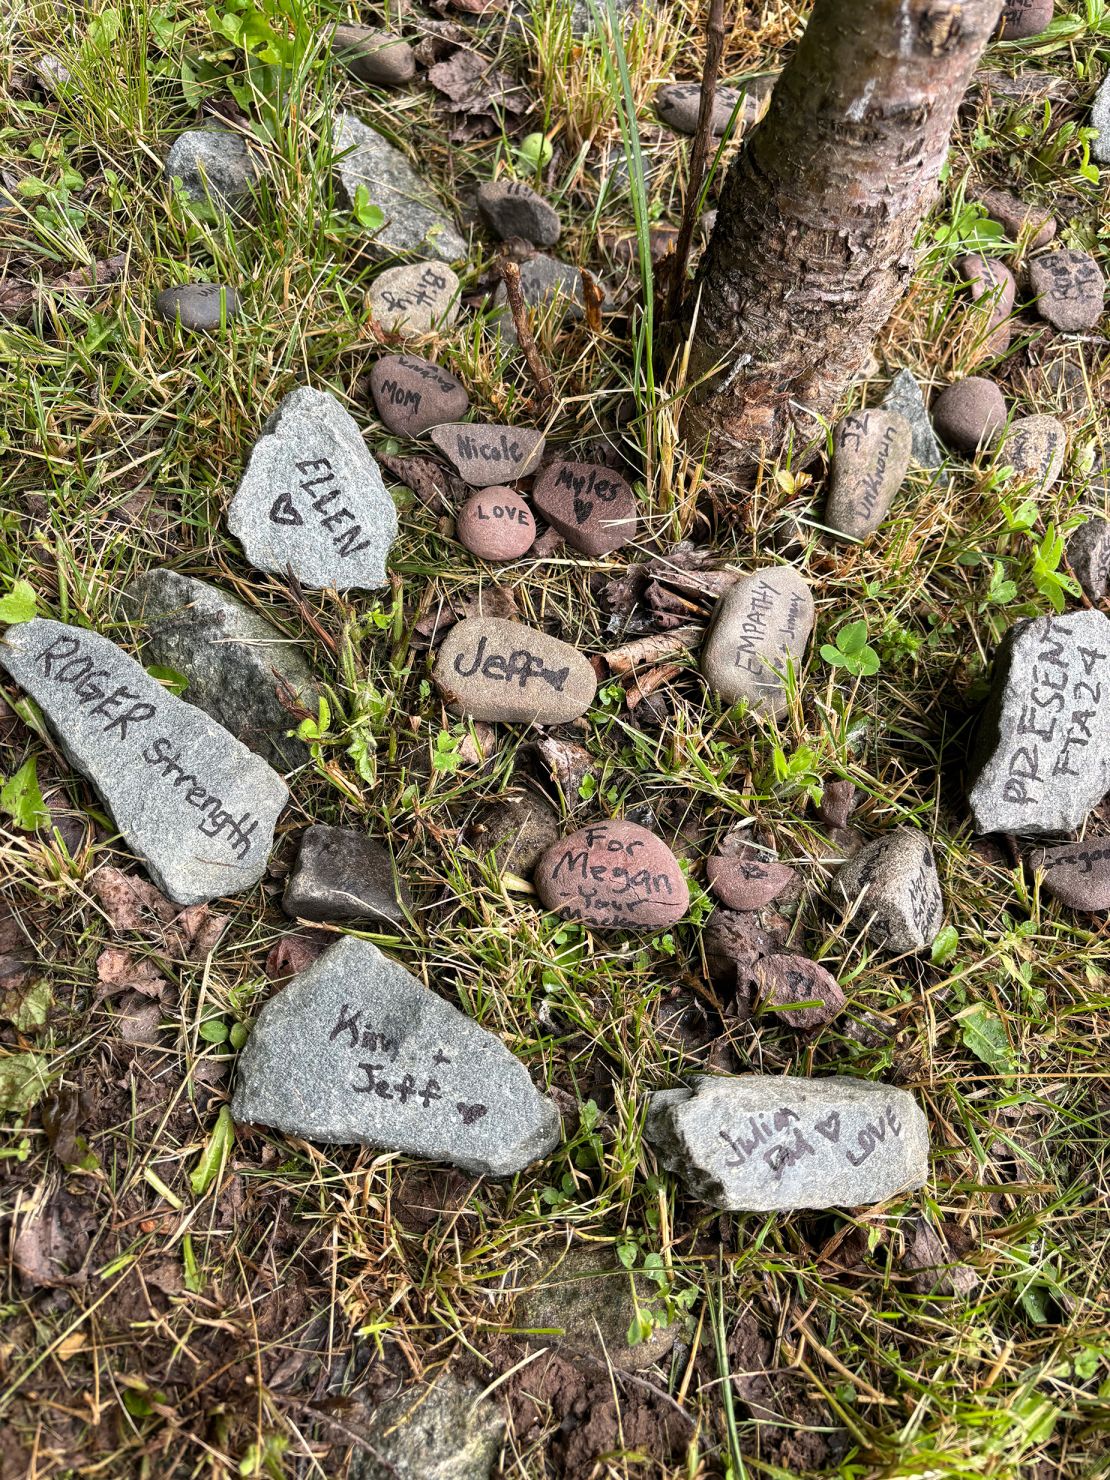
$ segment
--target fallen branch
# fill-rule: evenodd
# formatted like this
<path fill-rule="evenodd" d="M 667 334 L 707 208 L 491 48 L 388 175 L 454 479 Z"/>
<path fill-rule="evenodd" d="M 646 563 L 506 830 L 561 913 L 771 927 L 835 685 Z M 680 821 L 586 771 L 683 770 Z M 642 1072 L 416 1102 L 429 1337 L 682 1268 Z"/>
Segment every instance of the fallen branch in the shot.
<path fill-rule="evenodd" d="M 553 404 L 555 397 L 553 380 L 538 350 L 527 320 L 527 309 L 522 290 L 518 265 L 505 255 L 498 257 L 498 269 L 504 283 L 518 342 L 540 397 L 540 414 L 545 416 Z"/>
<path fill-rule="evenodd" d="M 666 632 L 651 634 L 616 649 L 603 656 L 612 674 L 623 675 L 639 667 L 650 667 L 663 660 L 677 655 L 695 646 L 703 638 L 705 628 L 699 625 L 691 625 L 675 628 Z"/>

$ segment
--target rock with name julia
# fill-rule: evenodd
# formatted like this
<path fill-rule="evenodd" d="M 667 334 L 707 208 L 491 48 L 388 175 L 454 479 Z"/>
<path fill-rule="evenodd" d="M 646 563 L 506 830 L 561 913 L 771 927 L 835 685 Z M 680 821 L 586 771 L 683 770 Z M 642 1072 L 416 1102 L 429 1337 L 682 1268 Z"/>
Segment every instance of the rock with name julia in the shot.
<path fill-rule="evenodd" d="M 1039 35 L 1045 31 L 1053 19 L 1053 0 L 1005 0 L 997 27 L 996 36 L 1007 41 L 1026 39 Z"/>
<path fill-rule="evenodd" d="M 785 675 L 789 663 L 798 671 L 814 622 L 814 602 L 807 583 L 793 567 L 777 565 L 746 574 L 718 601 L 701 660 L 701 670 L 711 689 L 730 705 L 745 699 L 756 714 L 780 715 L 787 707 Z"/>
<path fill-rule="evenodd" d="M 241 542 L 254 568 L 281 576 L 290 568 L 301 583 L 311 588 L 374 589 L 387 583 L 386 560 L 398 529 L 396 509 L 355 421 L 331 394 L 303 386 L 287 394 L 265 423 L 228 512 L 228 528 Z"/>
<path fill-rule="evenodd" d="M 167 180 L 179 179 L 189 199 L 198 203 L 209 202 L 220 207 L 240 201 L 248 194 L 258 177 L 258 170 L 247 143 L 242 135 L 228 129 L 209 127 L 185 131 L 176 138 L 167 155 L 164 168 Z"/>
<path fill-rule="evenodd" d="M 456 530 L 459 540 L 471 553 L 490 561 L 507 561 L 519 558 L 531 548 L 536 536 L 535 520 L 525 500 L 513 490 L 505 487 L 494 486 L 476 492 L 463 504 L 456 517 Z"/>
<path fill-rule="evenodd" d="M 520 181 L 501 179 L 482 183 L 477 192 L 477 208 L 486 225 L 502 240 L 519 237 L 539 247 L 550 247 L 556 245 L 561 232 L 561 222 L 557 211 L 529 185 Z"/>
<path fill-rule="evenodd" d="M 473 1174 L 507 1177 L 553 1150 L 560 1137 L 559 1117 L 552 1103 L 537 1091 L 524 1067 L 501 1042 L 366 941 L 345 935 L 265 1003 L 240 1057 L 231 1113 L 239 1124 L 261 1124 L 323 1144 L 360 1144 L 453 1165 Z"/>
<path fill-rule="evenodd" d="M 984 302 L 987 309 L 987 319 L 982 341 L 982 350 L 991 355 L 1003 354 L 1009 346 L 1013 333 L 1010 318 L 1016 295 L 1016 282 L 1009 268 L 1001 261 L 974 254 L 964 254 L 956 259 L 955 266 L 958 273 L 970 286 L 972 300 L 976 303 Z"/>
<path fill-rule="evenodd" d="M 547 725 L 566 723 L 583 715 L 595 697 L 597 681 L 592 664 L 575 648 L 538 630 L 508 619 L 478 616 L 461 620 L 449 631 L 438 654 L 432 678 L 451 711 L 479 721 L 533 723 Z"/>
<path fill-rule="evenodd" d="M 379 274 L 366 295 L 370 318 L 383 332 L 416 335 L 427 333 L 435 327 L 448 328 L 458 319 L 460 279 L 445 263 L 419 262 L 390 268 Z"/>
<path fill-rule="evenodd" d="M 239 314 L 240 307 L 238 295 L 233 287 L 210 283 L 193 283 L 162 290 L 155 299 L 155 307 L 160 317 L 170 323 L 178 323 L 185 328 L 201 330 L 213 330 L 223 327 Z"/>
<path fill-rule="evenodd" d="M 1110 836 L 1088 836 L 1084 841 L 1036 851 L 1030 858 L 1031 867 L 1043 873 L 1042 891 L 1068 907 L 1085 912 L 1100 913 L 1110 910 Z"/>
<path fill-rule="evenodd" d="M 993 439 L 1006 424 L 1007 410 L 1003 393 L 996 383 L 984 377 L 972 375 L 956 382 L 942 390 L 933 407 L 933 420 L 938 432 L 949 445 L 972 455 L 981 447 Z"/>
<path fill-rule="evenodd" d="M 857 923 L 874 945 L 892 953 L 914 952 L 930 947 L 943 925 L 943 900 L 933 852 L 925 835 L 913 827 L 903 827 L 867 843 L 841 868 L 835 879 L 835 892 L 848 908 L 846 918 Z"/>
<path fill-rule="evenodd" d="M 775 80 L 773 76 L 754 77 L 738 87 L 718 86 L 715 91 L 710 125 L 712 134 L 719 137 L 725 133 L 737 104 L 741 102 L 737 117 L 737 130 L 742 132 L 757 123 L 766 114 Z M 663 85 L 655 95 L 656 110 L 661 121 L 680 133 L 692 135 L 696 132 L 701 96 L 701 84 L 696 82 L 681 82 Z"/>
<path fill-rule="evenodd" d="M 847 1000 L 839 984 L 827 969 L 807 958 L 792 954 L 776 953 L 758 958 L 743 969 L 755 990 L 754 995 L 762 1011 L 771 1011 L 793 1026 L 808 1029 L 819 1027 L 830 1021 L 843 1010 Z"/>
<path fill-rule="evenodd" d="M 948 474 L 943 471 L 944 453 L 938 441 L 918 382 L 908 370 L 903 369 L 895 376 L 881 405 L 881 409 L 899 414 L 910 424 L 912 435 L 912 459 L 919 467 L 937 473 L 939 481 L 948 482 Z"/>
<path fill-rule="evenodd" d="M 993 662 L 991 693 L 977 729 L 969 799 L 977 831 L 1035 835 L 1070 833 L 1078 829 L 1110 788 L 1110 620 L 1100 612 L 1091 610 L 1019 621 L 1005 634 Z"/>
<path fill-rule="evenodd" d="M 629 822 L 609 821 L 590 824 L 559 840 L 546 851 L 537 868 L 533 884 L 544 906 L 565 918 L 597 928 L 659 929 L 674 924 L 684 916 L 689 905 L 689 889 L 676 857 L 662 840 L 642 826 Z"/>
<path fill-rule="evenodd" d="M 1095 260 L 1083 251 L 1066 248 L 1034 257 L 1029 266 L 1030 283 L 1039 315 L 1059 330 L 1066 332 L 1079 332 L 1096 328 L 1104 310 L 1105 284 L 1102 272 Z"/>
<path fill-rule="evenodd" d="M 1001 466 L 1012 466 L 1016 480 L 1033 483 L 1035 491 L 1045 492 L 1055 484 L 1063 467 L 1066 450 L 1066 432 L 1060 421 L 1049 415 L 1041 414 L 1014 419 L 996 454 L 996 462 Z"/>
<path fill-rule="evenodd" d="M 1096 604 L 1105 598 L 1110 587 L 1110 521 L 1100 516 L 1091 516 L 1068 537 L 1066 548 L 1066 559 L 1088 599 Z"/>
<path fill-rule="evenodd" d="M 762 909 L 786 889 L 797 878 L 794 870 L 776 860 L 767 858 L 752 846 L 744 846 L 733 855 L 713 855 L 706 860 L 706 878 L 713 892 L 728 909 L 747 911 Z"/>
<path fill-rule="evenodd" d="M 370 389 L 378 414 L 387 428 L 399 436 L 417 438 L 436 424 L 459 421 L 469 408 L 469 399 L 465 388 L 459 379 L 446 369 L 413 355 L 389 355 L 377 360 L 370 373 Z"/>
<path fill-rule="evenodd" d="M 267 764 L 202 711 L 169 692 L 129 656 L 104 636 L 38 617 L 8 629 L 0 645 L 0 664 L 42 709 L 70 762 L 93 784 L 108 807 L 127 846 L 143 859 L 156 885 L 175 902 L 187 906 L 250 889 L 265 873 L 276 821 L 289 796 L 284 782 Z"/>
<path fill-rule="evenodd" d="M 877 529 L 905 478 L 912 450 L 912 429 L 902 416 L 892 411 L 867 410 L 854 412 L 842 419 L 835 431 L 831 486 L 824 522 L 835 533 L 856 540 L 863 540 Z"/>
<path fill-rule="evenodd" d="M 636 496 L 624 478 L 606 466 L 561 460 L 552 463 L 542 470 L 534 485 L 532 497 L 537 510 L 575 549 L 596 558 L 621 548 L 635 536 L 637 524 Z"/>
<path fill-rule="evenodd" d="M 1038 251 L 1050 244 L 1056 235 L 1057 223 L 1049 211 L 1029 205 L 1013 194 L 1001 188 L 989 187 L 979 191 L 974 197 L 986 210 L 992 219 L 1002 225 L 1010 239 L 1016 243 L 1021 239 L 1031 251 Z"/>
<path fill-rule="evenodd" d="M 416 71 L 415 53 L 403 39 L 379 29 L 353 24 L 336 24 L 331 35 L 332 56 L 354 77 L 377 86 L 398 86 L 413 79 Z"/>
<path fill-rule="evenodd" d="M 542 457 L 545 440 L 543 433 L 531 428 L 484 424 L 451 423 L 435 427 L 430 432 L 431 439 L 452 464 L 464 482 L 479 488 L 512 483 L 534 471 Z"/>
<path fill-rule="evenodd" d="M 373 235 L 373 243 L 384 255 L 424 252 L 448 263 L 466 258 L 467 246 L 427 183 L 417 174 L 404 154 L 381 135 L 349 113 L 339 113 L 333 119 L 332 140 L 338 177 L 349 202 L 353 205 L 360 186 L 365 186 L 371 203 L 382 209 L 386 223 Z"/>
<path fill-rule="evenodd" d="M 360 829 L 316 824 L 308 827 L 301 837 L 296 861 L 287 881 L 281 908 L 291 917 L 319 922 L 385 921 L 402 925 L 412 905 L 404 882 L 398 874 L 388 849 Z"/>
<path fill-rule="evenodd" d="M 845 1077 L 810 1079 L 765 1075 L 697 1076 L 691 1087 L 657 1092 L 651 1096 L 645 1134 L 666 1169 L 675 1173 L 696 1198 L 722 1210 L 760 1212 L 859 1206 L 881 1202 L 924 1184 L 928 1174 L 929 1144 L 926 1116 L 908 1092 L 877 1082 Z"/>

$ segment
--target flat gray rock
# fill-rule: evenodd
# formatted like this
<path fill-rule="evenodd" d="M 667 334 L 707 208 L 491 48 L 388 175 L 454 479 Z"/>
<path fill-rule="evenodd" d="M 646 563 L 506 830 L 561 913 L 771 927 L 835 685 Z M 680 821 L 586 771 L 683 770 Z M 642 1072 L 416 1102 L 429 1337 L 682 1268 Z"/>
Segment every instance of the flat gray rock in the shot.
<path fill-rule="evenodd" d="M 155 307 L 159 315 L 169 323 L 180 323 L 182 327 L 201 330 L 213 330 L 223 327 L 240 313 L 240 305 L 238 295 L 233 287 L 211 283 L 193 283 L 163 290 L 156 296 Z"/>
<path fill-rule="evenodd" d="M 572 265 L 538 251 L 519 266 L 522 295 L 527 307 L 535 311 L 538 317 L 546 318 L 548 309 L 555 324 L 560 325 L 567 319 L 574 321 L 583 318 L 585 302 L 580 271 Z M 502 282 L 495 292 L 492 312 L 487 321 L 488 326 L 511 343 L 516 343 L 517 335 L 508 302 L 507 290 Z"/>
<path fill-rule="evenodd" d="M 948 483 L 949 475 L 943 468 L 945 455 L 934 431 L 919 383 L 908 370 L 903 369 L 895 376 L 881 405 L 882 409 L 900 414 L 910 424 L 912 435 L 912 461 L 922 468 L 937 473 L 939 482 Z"/>
<path fill-rule="evenodd" d="M 478 488 L 511 484 L 533 472 L 541 460 L 545 443 L 544 433 L 532 428 L 478 423 L 448 423 L 433 427 L 429 434 L 432 441 L 449 460 L 463 481 Z"/>
<path fill-rule="evenodd" d="M 289 917 L 321 922 L 385 921 L 391 924 L 403 924 L 412 906 L 406 886 L 397 873 L 388 849 L 360 829 L 312 824 L 301 836 L 297 858 L 285 889 L 282 906 Z"/>
<path fill-rule="evenodd" d="M 41 707 L 69 760 L 92 783 L 106 803 L 126 844 L 142 857 L 156 885 L 175 902 L 187 906 L 250 889 L 264 876 L 276 821 L 289 796 L 284 782 L 266 763 L 196 707 L 170 693 L 129 656 L 104 636 L 38 617 L 8 629 L 0 645 L 0 664 Z"/>
<path fill-rule="evenodd" d="M 242 601 L 207 583 L 163 569 L 150 571 L 132 580 L 121 594 L 127 611 L 144 633 L 143 656 L 148 663 L 174 670 L 189 680 L 185 697 L 281 772 L 307 764 L 310 758 L 306 745 L 290 734 L 297 720 L 278 696 L 315 714 L 320 693 L 311 668 L 300 647 Z"/>
<path fill-rule="evenodd" d="M 451 629 L 438 652 L 432 679 L 451 711 L 479 721 L 533 723 L 549 725 L 570 722 L 585 713 L 596 694 L 597 680 L 593 667 L 577 649 L 541 631 L 515 621 L 478 616 L 461 620 Z"/>
<path fill-rule="evenodd" d="M 384 331 L 416 335 L 427 333 L 434 327 L 450 327 L 458 318 L 460 282 L 453 270 L 442 262 L 419 262 L 387 269 L 376 278 L 367 295 L 367 302 L 372 320 Z"/>
<path fill-rule="evenodd" d="M 344 936 L 265 1004 L 240 1056 L 232 1112 L 238 1123 L 261 1124 L 323 1144 L 360 1144 L 456 1166 L 474 1174 L 507 1177 L 550 1152 L 559 1142 L 560 1124 L 554 1105 L 537 1091 L 523 1065 L 494 1037 L 364 940 Z"/>
<path fill-rule="evenodd" d="M 1064 248 L 1050 253 L 1042 253 L 1031 260 L 1029 268 L 1030 283 L 1039 315 L 1056 328 L 1065 332 L 1079 332 L 1095 328 L 1102 316 L 1105 296 L 1105 281 L 1099 265 L 1088 253 L 1075 249 Z"/>
<path fill-rule="evenodd" d="M 421 179 L 404 154 L 381 135 L 349 113 L 339 113 L 334 117 L 332 138 L 339 180 L 349 201 L 353 204 L 359 185 L 367 187 L 370 203 L 379 206 L 387 220 L 372 240 L 388 254 L 401 252 L 428 253 L 446 262 L 465 259 L 468 247 L 429 185 Z"/>
<path fill-rule="evenodd" d="M 464 1380 L 449 1372 L 438 1377 L 431 1385 L 417 1384 L 373 1407 L 368 1414 L 369 1446 L 353 1451 L 347 1480 L 489 1480 L 508 1424 L 503 1412 L 494 1400 L 483 1398 L 484 1384 L 474 1380 Z"/>
<path fill-rule="evenodd" d="M 1091 516 L 1068 537 L 1066 548 L 1067 560 L 1088 599 L 1095 603 L 1102 602 L 1110 585 L 1110 521 L 1100 516 Z"/>
<path fill-rule="evenodd" d="M 354 419 L 331 394 L 304 387 L 287 394 L 265 424 L 228 511 L 228 528 L 241 542 L 250 563 L 259 570 L 283 576 L 288 566 L 304 586 L 319 589 L 374 589 L 387 584 L 386 562 L 398 529 L 397 512 Z"/>
<path fill-rule="evenodd" d="M 798 669 L 814 622 L 814 605 L 808 584 L 791 566 L 775 566 L 745 574 L 718 602 L 701 660 L 701 670 L 711 689 L 730 705 L 745 699 L 756 714 L 781 715 L 787 704 L 784 674 L 789 660 Z"/>
<path fill-rule="evenodd" d="M 189 199 L 199 203 L 207 201 L 218 206 L 233 204 L 247 196 L 258 177 L 258 168 L 245 139 L 241 134 L 223 128 L 211 127 L 185 131 L 175 140 L 168 153 L 164 168 L 167 179 L 180 179 Z"/>
<path fill-rule="evenodd" d="M 1084 841 L 1048 849 L 1037 849 L 1030 859 L 1031 866 L 1043 874 L 1042 888 L 1045 893 L 1071 908 L 1086 912 L 1102 913 L 1110 910 L 1110 836 L 1088 836 Z"/>
<path fill-rule="evenodd" d="M 399 86 L 413 79 L 416 72 L 416 60 L 412 47 L 401 38 L 382 30 L 361 25 L 344 23 L 334 26 L 331 38 L 332 56 L 355 78 L 379 86 Z"/>
<path fill-rule="evenodd" d="M 897 412 L 886 410 L 865 410 L 851 413 L 840 421 L 835 431 L 831 485 L 825 513 L 825 525 L 836 534 L 855 540 L 864 540 L 879 527 L 905 478 L 911 457 L 913 436 L 909 423 Z"/>
<path fill-rule="evenodd" d="M 1055 484 L 1063 467 L 1066 450 L 1066 432 L 1061 422 L 1049 415 L 1042 414 L 1018 418 L 1013 421 L 996 454 L 996 463 L 1014 468 L 1014 475 L 1019 481 L 1032 483 L 1037 491 L 1046 491 Z"/>
<path fill-rule="evenodd" d="M 874 945 L 895 954 L 922 950 L 931 946 L 943 925 L 943 901 L 933 853 L 926 836 L 916 828 L 903 827 L 864 845 L 841 869 L 835 878 L 835 890 L 848 909 L 847 919 L 857 921 Z"/>
<path fill-rule="evenodd" d="M 969 799 L 977 831 L 1035 835 L 1070 833 L 1079 828 L 1110 787 L 1110 619 L 1094 610 L 1017 622 L 1005 635 L 994 660 L 991 694 L 978 727 Z"/>
<path fill-rule="evenodd" d="M 736 127 L 740 135 L 760 121 L 767 111 L 776 78 L 772 74 L 752 78 L 737 87 L 719 85 L 715 90 L 710 123 L 711 134 L 718 137 L 724 135 L 739 102 Z M 700 107 L 701 82 L 678 82 L 664 85 L 655 95 L 656 110 L 661 121 L 677 131 L 690 136 L 695 135 Z"/>

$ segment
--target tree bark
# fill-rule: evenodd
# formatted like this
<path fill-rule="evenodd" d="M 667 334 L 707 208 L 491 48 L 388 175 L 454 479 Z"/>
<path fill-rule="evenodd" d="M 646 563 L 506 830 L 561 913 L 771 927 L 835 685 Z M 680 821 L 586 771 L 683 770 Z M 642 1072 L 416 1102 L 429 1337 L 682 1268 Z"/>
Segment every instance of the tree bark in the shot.
<path fill-rule="evenodd" d="M 795 427 L 807 439 L 819 430 L 815 417 L 830 417 L 901 296 L 912 273 L 914 233 L 933 199 L 956 111 L 998 19 L 1002 0 L 814 0 L 813 16 L 774 90 L 769 111 L 727 173 L 713 235 L 699 271 L 689 379 L 700 381 L 685 409 L 687 443 L 708 442 L 710 467 L 738 483 L 748 479 L 760 459 L 780 453 Z"/>

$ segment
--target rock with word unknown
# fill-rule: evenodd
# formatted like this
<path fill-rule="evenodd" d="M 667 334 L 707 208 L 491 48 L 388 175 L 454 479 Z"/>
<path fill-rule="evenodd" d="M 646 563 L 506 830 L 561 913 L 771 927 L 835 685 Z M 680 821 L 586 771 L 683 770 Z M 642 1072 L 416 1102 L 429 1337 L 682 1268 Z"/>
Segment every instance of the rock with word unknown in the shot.
<path fill-rule="evenodd" d="M 460 280 L 449 266 L 441 262 L 416 262 L 387 269 L 378 275 L 367 294 L 367 303 L 371 319 L 383 332 L 416 335 L 426 333 L 436 326 L 449 327 L 458 319 Z"/>
<path fill-rule="evenodd" d="M 187 681 L 184 697 L 225 727 L 242 742 L 282 772 L 309 763 L 308 746 L 290 734 L 297 724 L 295 710 L 317 713 L 320 692 L 303 649 L 245 603 L 212 585 L 162 568 L 135 577 L 121 593 L 126 610 L 144 634 L 143 659 L 183 676 Z"/>
<path fill-rule="evenodd" d="M 1110 163 L 1110 74 L 1108 74 L 1099 86 L 1092 104 L 1089 126 L 1097 132 L 1090 145 L 1091 155 L 1098 163 Z"/>
<path fill-rule="evenodd" d="M 738 87 L 718 86 L 715 91 L 710 125 L 712 134 L 719 137 L 725 133 L 738 103 L 737 126 L 740 131 L 750 128 L 762 118 L 768 108 L 775 78 L 769 75 L 753 78 Z M 678 132 L 692 136 L 696 132 L 701 96 L 701 84 L 696 82 L 681 82 L 663 85 L 656 94 L 655 105 L 660 120 Z"/>
<path fill-rule="evenodd" d="M 416 1385 L 367 1409 L 368 1445 L 355 1445 L 346 1480 L 490 1480 L 508 1422 L 498 1404 L 485 1396 L 485 1383 L 474 1379 L 465 1380 L 449 1372 L 437 1377 L 433 1383 Z"/>
<path fill-rule="evenodd" d="M 1110 587 L 1110 521 L 1100 516 L 1091 516 L 1068 537 L 1066 548 L 1066 559 L 1088 599 L 1096 604 L 1105 598 Z"/>
<path fill-rule="evenodd" d="M 971 769 L 970 805 L 978 832 L 1038 835 L 1068 833 L 1077 830 L 1110 788 L 1110 619 L 1094 610 L 1018 621 L 1004 636 L 994 660 L 991 693 L 979 723 Z"/>
<path fill-rule="evenodd" d="M 378 360 L 370 372 L 370 390 L 381 420 L 389 430 L 400 436 L 416 438 L 435 425 L 459 421 L 470 407 L 466 388 L 453 373 L 431 362 L 412 355 L 388 355 Z"/>
<path fill-rule="evenodd" d="M 1092 329 L 1098 324 L 1104 310 L 1105 284 L 1102 272 L 1093 258 L 1083 251 L 1067 248 L 1033 257 L 1029 267 L 1030 283 L 1039 315 L 1062 332 L 1079 332 Z"/>
<path fill-rule="evenodd" d="M 185 329 L 212 330 L 223 327 L 240 313 L 239 298 L 234 288 L 213 283 L 194 283 L 162 290 L 155 299 L 155 307 L 160 317 L 170 323 L 180 323 Z"/>
<path fill-rule="evenodd" d="M 1031 867 L 1043 873 L 1042 890 L 1070 908 L 1086 912 L 1100 913 L 1110 910 L 1110 836 L 1089 836 L 1084 841 L 1036 851 L 1030 858 Z"/>
<path fill-rule="evenodd" d="M 1020 239 L 1033 251 L 1039 251 L 1051 243 L 1058 229 L 1055 219 L 1049 211 L 1029 205 L 1013 194 L 1001 188 L 990 187 L 980 190 L 974 197 L 986 210 L 992 219 L 1002 225 L 1010 239 L 1016 242 Z"/>
<path fill-rule="evenodd" d="M 538 511 L 575 549 L 596 558 L 621 548 L 635 536 L 637 524 L 637 507 L 634 493 L 623 476 L 606 466 L 561 460 L 552 463 L 542 470 L 534 485 L 532 499 Z"/>
<path fill-rule="evenodd" d="M 941 481 L 948 482 L 948 475 L 941 471 L 944 460 L 944 453 L 936 437 L 920 386 L 912 374 L 904 368 L 895 376 L 881 405 L 882 410 L 899 414 L 910 424 L 912 435 L 912 459 L 922 469 L 939 473 Z"/>
<path fill-rule="evenodd" d="M 745 699 L 756 714 L 775 716 L 787 708 L 786 672 L 789 664 L 798 670 L 814 621 L 814 603 L 808 585 L 798 572 L 790 566 L 776 566 L 744 574 L 717 604 L 701 661 L 702 672 L 711 689 L 730 705 Z"/>
<path fill-rule="evenodd" d="M 575 648 L 539 630 L 508 619 L 478 616 L 464 619 L 451 628 L 438 653 L 432 678 L 451 711 L 472 719 L 489 722 L 516 722 L 549 725 L 565 723 L 580 717 L 592 703 L 598 683 L 591 663 Z"/>
<path fill-rule="evenodd" d="M 198 203 L 207 201 L 221 206 L 239 201 L 248 194 L 258 177 L 258 170 L 247 143 L 242 135 L 227 129 L 213 127 L 185 131 L 173 142 L 165 162 L 166 179 L 179 179 L 188 197 Z"/>
<path fill-rule="evenodd" d="M 996 383 L 984 377 L 968 376 L 947 387 L 941 392 L 933 406 L 933 419 L 936 429 L 947 444 L 971 455 L 993 439 L 1006 424 L 1007 410 L 1003 393 Z"/>
<path fill-rule="evenodd" d="M 1016 296 L 1016 282 L 1009 268 L 1003 262 L 973 254 L 964 254 L 956 259 L 955 266 L 958 273 L 970 286 L 972 300 L 976 303 L 983 301 L 987 309 L 987 320 L 982 340 L 982 347 L 988 354 L 997 355 L 1004 353 L 1012 337 L 1012 326 L 1009 320 Z"/>
<path fill-rule="evenodd" d="M 793 1026 L 808 1029 L 819 1027 L 830 1021 L 843 1010 L 846 1000 L 840 985 L 827 969 L 805 957 L 792 954 L 776 953 L 760 957 L 743 969 L 755 989 L 754 996 L 762 1011 L 774 1012 Z"/>
<path fill-rule="evenodd" d="M 1055 417 L 1043 414 L 1019 418 L 1013 421 L 996 454 L 996 460 L 999 465 L 1013 467 L 1015 479 L 1034 484 L 1034 491 L 1045 492 L 1055 484 L 1063 467 L 1066 449 L 1066 433 L 1064 427 Z"/>
<path fill-rule="evenodd" d="M 430 188 L 414 170 L 405 155 L 382 136 L 349 113 L 339 113 L 333 121 L 332 140 L 340 182 L 350 203 L 354 206 L 361 186 L 369 203 L 381 209 L 386 223 L 374 233 L 373 243 L 387 254 L 425 251 L 447 263 L 465 258 L 467 246 Z"/>
<path fill-rule="evenodd" d="M 745 845 L 732 855 L 713 855 L 706 860 L 706 878 L 713 892 L 730 910 L 748 911 L 762 909 L 794 882 L 796 875 L 793 869 L 767 857 L 751 846 Z"/>
<path fill-rule="evenodd" d="M 1005 0 L 999 20 L 996 35 L 1002 39 L 1011 41 L 1025 39 L 1039 35 L 1048 27 L 1053 17 L 1053 0 Z"/>
<path fill-rule="evenodd" d="M 525 500 L 513 490 L 506 487 L 494 486 L 475 492 L 463 505 L 456 516 L 456 529 L 459 540 L 470 552 L 484 559 L 496 562 L 517 559 L 530 549 L 536 537 L 535 520 Z"/>
<path fill-rule="evenodd" d="M 464 482 L 479 488 L 512 483 L 534 471 L 542 457 L 545 440 L 543 433 L 531 428 L 488 424 L 450 423 L 435 427 L 430 432 L 431 439 L 452 464 Z"/>
<path fill-rule="evenodd" d="M 943 902 L 934 856 L 926 835 L 913 827 L 902 827 L 885 836 L 868 842 L 841 868 L 835 879 L 835 892 L 848 908 L 847 918 L 856 922 L 875 946 L 896 954 L 929 948 L 943 925 Z"/>
<path fill-rule="evenodd" d="M 0 645 L 0 664 L 42 709 L 70 762 L 92 783 L 106 803 L 126 844 L 143 858 L 156 885 L 178 904 L 191 905 L 249 889 L 264 876 L 277 819 L 289 796 L 284 782 L 267 764 L 203 712 L 169 692 L 129 656 L 104 636 L 38 617 L 8 629 Z"/>
<path fill-rule="evenodd" d="M 377 86 L 399 86 L 413 79 L 416 71 L 415 55 L 411 47 L 402 39 L 385 31 L 361 25 L 337 24 L 331 34 L 332 55 L 352 76 Z"/>
<path fill-rule="evenodd" d="M 852 413 L 841 420 L 835 431 L 831 486 L 824 521 L 827 527 L 836 533 L 855 540 L 862 540 L 875 531 L 885 516 L 907 473 L 912 450 L 912 428 L 897 412 L 867 410 Z"/>
<path fill-rule="evenodd" d="M 261 1124 L 328 1145 L 356 1143 L 454 1165 L 472 1173 L 506 1177 L 550 1152 L 559 1141 L 559 1119 L 553 1104 L 536 1090 L 525 1068 L 497 1039 L 364 940 L 344 936 L 265 1004 L 241 1054 L 231 1112 L 238 1123 Z"/>
<path fill-rule="evenodd" d="M 561 222 L 557 211 L 529 185 L 520 181 L 501 179 L 482 183 L 477 192 L 477 208 L 484 222 L 502 240 L 518 236 L 538 247 L 550 247 L 556 245 L 561 232 Z"/>
<path fill-rule="evenodd" d="M 725 1211 L 770 1211 L 860 1206 L 880 1202 L 924 1184 L 928 1173 L 928 1129 L 925 1115 L 909 1093 L 885 1084 L 845 1077 L 809 1079 L 763 1075 L 697 1077 L 691 1087 L 657 1092 L 651 1096 L 645 1134 L 665 1168 L 677 1175 L 697 1198 Z"/>
<path fill-rule="evenodd" d="M 385 921 L 401 925 L 412 908 L 405 882 L 399 877 L 388 849 L 359 829 L 316 824 L 307 827 L 301 837 L 297 858 L 286 885 L 281 908 L 291 917 L 319 922 Z"/>
<path fill-rule="evenodd" d="M 320 589 L 374 589 L 387 583 L 386 560 L 398 529 L 396 509 L 354 420 L 331 394 L 303 386 L 287 394 L 264 425 L 228 512 L 228 528 L 241 542 L 249 560 L 256 569 L 284 576 L 288 567 L 304 586 Z"/>
<path fill-rule="evenodd" d="M 689 905 L 689 888 L 675 855 L 659 837 L 637 824 L 620 821 L 604 821 L 588 825 L 554 843 L 545 853 L 536 870 L 534 885 L 544 905 L 562 917 L 598 928 L 664 928 L 683 918 Z"/>

